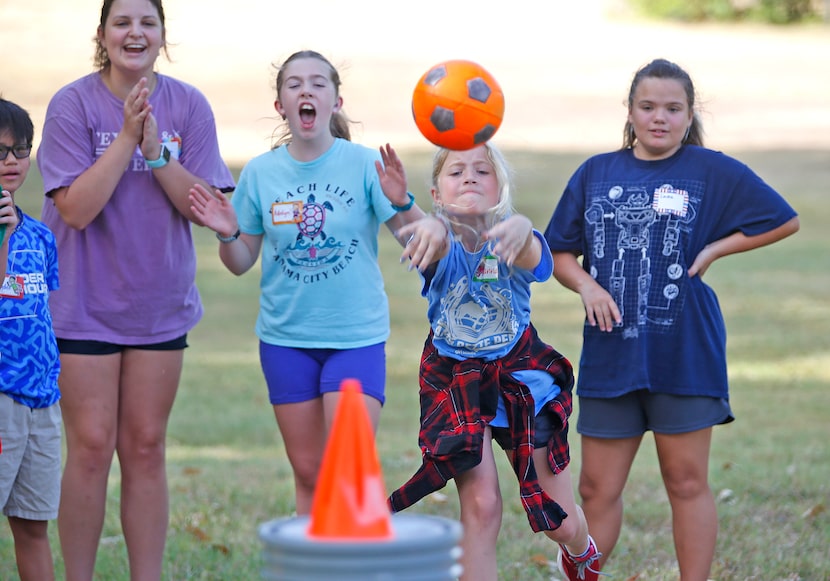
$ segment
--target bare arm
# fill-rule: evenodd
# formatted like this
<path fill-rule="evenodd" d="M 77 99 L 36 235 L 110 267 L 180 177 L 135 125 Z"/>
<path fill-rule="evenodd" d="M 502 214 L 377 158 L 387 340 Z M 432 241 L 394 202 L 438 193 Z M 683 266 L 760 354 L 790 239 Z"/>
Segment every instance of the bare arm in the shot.
<path fill-rule="evenodd" d="M 227 243 L 220 243 L 219 250 L 219 256 L 223 263 L 229 271 L 238 276 L 245 273 L 255 264 L 261 248 L 263 235 L 256 236 L 245 234 L 241 234 L 236 241 Z"/>
<path fill-rule="evenodd" d="M 609 293 L 584 270 L 578 260 L 577 255 L 569 252 L 554 252 L 554 276 L 563 286 L 579 294 L 584 306 L 588 323 L 592 326 L 599 326 L 600 330 L 608 332 L 612 330 L 614 325 L 622 323 L 622 318 L 618 307 Z"/>
<path fill-rule="evenodd" d="M 703 276 L 711 264 L 718 259 L 733 254 L 747 251 L 774 243 L 797 232 L 801 226 L 798 217 L 794 217 L 789 221 L 770 231 L 754 236 L 747 236 L 741 232 L 737 232 L 709 244 L 698 254 L 688 271 L 689 276 Z"/>
<path fill-rule="evenodd" d="M 140 146 L 142 153 L 146 159 L 158 159 L 160 152 L 157 123 L 148 100 L 147 78 L 142 78 L 130 92 L 124 102 L 124 119 L 121 131 L 98 159 L 67 187 L 60 188 L 51 193 L 52 200 L 63 220 L 70 226 L 80 230 L 86 228 L 100 213 L 109 201 L 130 163 L 136 148 Z M 162 168 L 151 170 L 173 205 L 186 219 L 199 223 L 190 210 L 188 194 L 190 188 L 195 182 L 209 188 L 206 182 L 190 173 L 177 161 L 171 158 L 170 162 Z"/>
<path fill-rule="evenodd" d="M 375 165 L 384 194 L 394 206 L 405 207 L 413 202 L 407 210 L 398 212 L 385 223 L 404 249 L 401 261 L 409 260 L 412 266 L 422 271 L 428 266 L 443 257 L 448 249 L 446 242 L 448 231 L 446 227 L 441 221 L 427 215 L 410 199 L 407 191 L 405 170 L 402 162 L 391 145 L 379 148 L 383 164 L 378 161 Z"/>
<path fill-rule="evenodd" d="M 52 199 L 63 220 L 70 226 L 77 229 L 83 229 L 94 220 L 109 201 L 119 181 L 128 167 L 136 148 L 143 138 L 145 121 L 151 113 L 151 107 L 147 99 L 149 92 L 146 79 L 142 78 L 130 92 L 124 102 L 124 121 L 121 131 L 98 159 L 67 187 L 61 188 L 52 192 Z"/>
<path fill-rule="evenodd" d="M 189 196 L 190 210 L 200 222 L 224 238 L 232 238 L 239 229 L 235 210 L 226 196 L 216 189 L 213 193 L 202 185 L 196 184 L 190 189 Z M 262 235 L 240 234 L 236 240 L 229 242 L 220 242 L 219 249 L 219 257 L 230 272 L 240 275 L 246 272 L 256 263 L 262 244 Z"/>
<path fill-rule="evenodd" d="M 533 233 L 532 224 L 528 217 L 518 214 L 514 214 L 497 224 L 483 235 L 484 239 L 494 242 L 493 253 L 502 261 L 509 266 L 514 266 L 526 270 L 531 270 L 537 266 L 541 259 L 542 248 L 541 243 Z"/>
<path fill-rule="evenodd" d="M 190 172 L 177 160 L 171 157 L 168 163 L 162 167 L 151 170 L 165 193 L 178 212 L 190 221 L 200 225 L 204 225 L 196 215 L 191 211 L 190 190 L 195 184 L 199 184 L 208 191 L 212 190 L 211 185 L 201 178 L 196 176 Z M 158 159 L 161 152 L 161 145 L 158 139 L 158 129 L 156 120 L 151 112 L 144 125 L 143 135 L 141 145 L 142 153 L 145 159 Z"/>
<path fill-rule="evenodd" d="M 449 250 L 448 238 L 449 234 L 447 225 L 437 217 L 430 215 L 425 215 L 422 219 L 409 223 L 395 232 L 396 237 L 403 242 L 404 250 L 400 259 L 402 263 L 408 260 L 411 268 L 415 268 L 424 273 L 428 267 L 446 256 Z"/>
<path fill-rule="evenodd" d="M 425 214 L 416 203 L 411 203 L 407 189 L 405 169 L 402 162 L 390 144 L 385 145 L 379 148 L 382 160 L 374 162 L 383 192 L 393 206 L 402 207 L 411 206 L 406 210 L 398 212 L 385 223 L 402 246 L 406 246 L 407 238 L 400 237 L 399 228 L 423 218 Z"/>
<path fill-rule="evenodd" d="M 0 191 L 0 230 L 4 230 L 0 236 L 0 284 L 1 286 L 7 273 L 8 261 L 9 241 L 12 234 L 17 226 L 19 219 L 14 204 L 13 196 L 6 190 Z"/>

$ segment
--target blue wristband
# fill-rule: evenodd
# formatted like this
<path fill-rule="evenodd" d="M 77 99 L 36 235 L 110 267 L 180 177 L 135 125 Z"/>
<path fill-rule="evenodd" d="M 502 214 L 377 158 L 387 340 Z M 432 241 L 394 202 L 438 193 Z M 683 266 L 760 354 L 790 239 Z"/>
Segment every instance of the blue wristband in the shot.
<path fill-rule="evenodd" d="M 403 206 L 399 206 L 392 204 L 392 208 L 397 212 L 404 212 L 410 210 L 413 206 L 415 202 L 415 198 L 413 194 L 407 191 L 407 195 L 409 198 L 409 202 Z"/>

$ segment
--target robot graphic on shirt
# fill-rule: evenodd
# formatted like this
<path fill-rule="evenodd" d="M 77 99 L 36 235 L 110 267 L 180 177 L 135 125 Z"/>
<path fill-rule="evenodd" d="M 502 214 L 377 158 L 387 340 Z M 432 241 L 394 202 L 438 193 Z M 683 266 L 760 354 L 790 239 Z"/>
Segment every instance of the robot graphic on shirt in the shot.
<path fill-rule="evenodd" d="M 622 327 L 624 339 L 638 337 L 640 328 L 651 322 L 650 328 L 665 328 L 673 324 L 681 289 L 680 283 L 685 271 L 679 246 L 681 228 L 693 219 L 694 214 L 687 192 L 665 184 L 654 190 L 654 195 L 650 196 L 645 188 L 614 186 L 608 190 L 607 197 L 595 199 L 585 212 L 585 220 L 592 228 L 592 255 L 600 264 L 606 253 L 606 228 L 609 221 L 617 228 L 616 256 L 611 263 L 607 287 L 621 312 L 622 322 L 616 325 Z M 662 228 L 663 234 L 656 274 L 662 290 L 659 304 L 649 304 L 652 286 L 655 282 L 653 254 L 649 252 L 654 237 L 658 236 Z M 626 302 L 627 261 L 636 260 L 636 297 Z M 633 308 L 636 304 L 636 318 L 626 318 L 626 305 Z M 591 273 L 595 279 L 600 276 L 597 268 L 592 262 Z"/>

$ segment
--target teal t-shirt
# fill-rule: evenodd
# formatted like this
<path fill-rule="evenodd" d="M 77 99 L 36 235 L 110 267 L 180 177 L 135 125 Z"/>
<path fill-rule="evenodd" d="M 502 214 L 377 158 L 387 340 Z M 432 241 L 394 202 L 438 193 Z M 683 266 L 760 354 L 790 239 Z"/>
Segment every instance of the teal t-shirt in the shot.
<path fill-rule="evenodd" d="M 256 324 L 257 337 L 269 344 L 291 347 L 346 349 L 367 346 L 385 341 L 389 334 L 388 303 L 378 262 L 378 234 L 380 225 L 396 213 L 382 191 L 374 162 L 380 158 L 378 151 L 337 138 L 325 154 L 310 162 L 300 162 L 292 158 L 285 147 L 274 149 L 251 160 L 243 169 L 231 201 L 237 213 L 241 232 L 252 235 L 264 235 L 262 250 L 260 310 Z"/>

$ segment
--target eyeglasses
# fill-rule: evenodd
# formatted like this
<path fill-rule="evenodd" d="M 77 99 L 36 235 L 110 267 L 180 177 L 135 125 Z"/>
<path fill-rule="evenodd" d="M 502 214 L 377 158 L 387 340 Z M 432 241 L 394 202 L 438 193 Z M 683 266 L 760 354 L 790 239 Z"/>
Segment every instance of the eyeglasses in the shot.
<path fill-rule="evenodd" d="M 17 144 L 12 146 L 0 145 L 0 161 L 4 161 L 7 157 L 8 153 L 11 151 L 16 159 L 23 159 L 29 157 L 32 149 L 32 144 Z"/>

